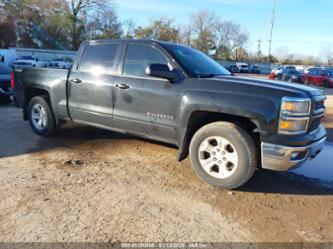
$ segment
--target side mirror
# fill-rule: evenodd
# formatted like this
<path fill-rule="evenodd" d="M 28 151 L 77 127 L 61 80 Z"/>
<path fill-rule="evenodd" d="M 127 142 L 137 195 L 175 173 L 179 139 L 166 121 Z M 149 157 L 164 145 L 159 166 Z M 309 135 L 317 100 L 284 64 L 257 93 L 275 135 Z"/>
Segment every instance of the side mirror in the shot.
<path fill-rule="evenodd" d="M 171 82 L 175 82 L 178 80 L 179 76 L 179 75 L 176 70 L 170 70 L 167 64 L 150 64 L 146 69 L 146 75 L 149 76 L 166 79 L 170 81 Z"/>

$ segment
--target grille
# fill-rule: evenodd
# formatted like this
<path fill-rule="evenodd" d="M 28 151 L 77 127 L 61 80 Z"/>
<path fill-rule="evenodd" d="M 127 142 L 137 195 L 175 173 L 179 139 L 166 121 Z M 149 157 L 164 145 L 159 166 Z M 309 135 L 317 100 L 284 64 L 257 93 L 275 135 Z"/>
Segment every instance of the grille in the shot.
<path fill-rule="evenodd" d="M 315 113 L 317 111 L 325 108 L 324 103 L 324 101 L 318 101 L 314 103 L 313 110 Z"/>
<path fill-rule="evenodd" d="M 316 118 L 310 121 L 309 129 L 309 132 L 313 132 L 314 131 L 320 126 L 321 122 L 321 118 Z"/>
<path fill-rule="evenodd" d="M 312 115 L 316 116 L 318 116 L 311 119 L 309 125 L 309 132 L 313 132 L 313 131 L 317 130 L 321 123 L 321 120 L 324 115 L 323 110 L 325 110 L 324 100 L 320 100 L 315 102 L 314 101 Z"/>

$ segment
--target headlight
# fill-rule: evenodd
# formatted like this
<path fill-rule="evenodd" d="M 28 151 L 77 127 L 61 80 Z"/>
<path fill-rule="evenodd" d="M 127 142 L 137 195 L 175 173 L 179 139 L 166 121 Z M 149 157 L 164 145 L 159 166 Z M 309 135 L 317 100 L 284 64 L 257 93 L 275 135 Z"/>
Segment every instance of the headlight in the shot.
<path fill-rule="evenodd" d="M 311 110 L 311 99 L 298 98 L 284 97 L 281 104 L 281 110 L 278 130 L 280 134 L 287 134 L 294 135 L 306 133 L 309 121 L 309 118 Z"/>
<path fill-rule="evenodd" d="M 311 101 L 310 99 L 294 98 L 286 98 L 286 97 L 282 99 L 281 112 L 282 115 L 301 116 L 309 115 L 310 114 L 311 106 Z"/>

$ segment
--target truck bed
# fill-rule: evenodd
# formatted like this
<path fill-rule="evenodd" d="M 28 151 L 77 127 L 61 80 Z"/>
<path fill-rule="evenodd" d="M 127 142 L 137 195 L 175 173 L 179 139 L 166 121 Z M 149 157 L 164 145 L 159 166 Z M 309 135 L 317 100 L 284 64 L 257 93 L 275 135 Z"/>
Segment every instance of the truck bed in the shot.
<path fill-rule="evenodd" d="M 52 107 L 57 117 L 64 118 L 68 118 L 67 107 L 67 95 L 66 91 L 67 85 L 67 79 L 69 70 L 65 69 L 41 68 L 16 68 L 14 71 L 15 84 L 15 88 L 14 95 L 16 99 L 18 107 L 24 108 L 25 104 L 29 99 L 31 89 L 36 88 L 40 89 L 45 90 L 45 94 L 49 94 L 52 95 L 51 102 Z"/>

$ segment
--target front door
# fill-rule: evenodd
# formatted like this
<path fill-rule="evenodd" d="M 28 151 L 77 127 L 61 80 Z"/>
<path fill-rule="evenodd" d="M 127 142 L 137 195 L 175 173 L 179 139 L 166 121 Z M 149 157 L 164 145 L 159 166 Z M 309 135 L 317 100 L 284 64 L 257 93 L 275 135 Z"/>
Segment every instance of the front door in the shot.
<path fill-rule="evenodd" d="M 117 70 L 117 62 L 119 59 L 121 48 L 121 42 L 104 42 L 106 43 L 91 44 L 87 45 L 81 57 L 81 61 L 77 66 L 76 70 L 72 70 L 69 76 L 69 96 L 68 101 L 70 117 L 76 121 L 81 121 L 92 124 L 96 124 L 104 126 L 112 126 L 112 118 L 114 101 L 113 96 L 113 90 L 115 78 L 113 75 Z"/>
<path fill-rule="evenodd" d="M 125 57 L 122 76 L 116 79 L 115 95 L 116 97 L 114 109 L 114 126 L 125 131 L 150 137 L 172 143 L 175 141 L 176 131 L 177 117 L 182 94 L 182 82 L 172 83 L 164 79 L 150 77 L 146 76 L 145 71 L 146 67 L 150 64 L 168 64 L 171 69 L 172 64 L 161 50 L 151 45 L 142 43 L 129 43 Z"/>

